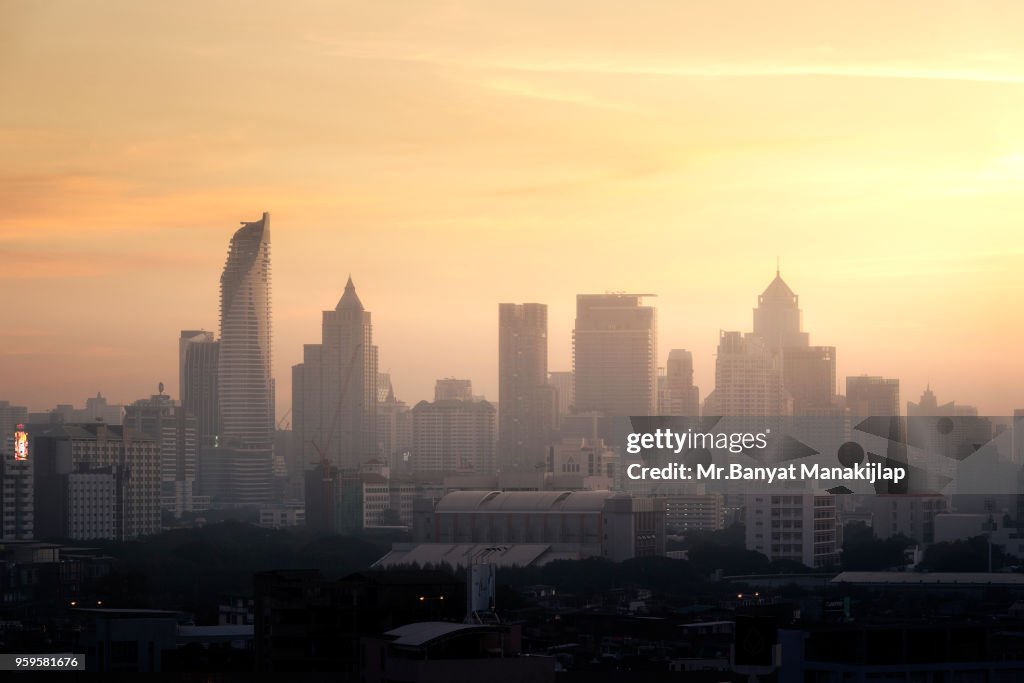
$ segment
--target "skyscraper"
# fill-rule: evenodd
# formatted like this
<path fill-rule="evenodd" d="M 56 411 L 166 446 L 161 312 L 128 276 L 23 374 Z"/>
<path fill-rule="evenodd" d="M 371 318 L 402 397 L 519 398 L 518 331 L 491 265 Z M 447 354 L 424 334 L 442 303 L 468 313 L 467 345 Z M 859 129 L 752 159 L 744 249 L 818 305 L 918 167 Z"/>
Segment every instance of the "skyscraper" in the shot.
<path fill-rule="evenodd" d="M 271 373 L 271 283 L 269 214 L 264 213 L 260 220 L 242 224 L 232 238 L 221 280 L 220 323 L 220 345 L 218 363 L 218 388 L 220 419 L 220 457 L 224 466 L 222 496 L 238 503 L 266 501 L 271 495 L 274 416 L 274 385 Z"/>
<path fill-rule="evenodd" d="M 469 401 L 473 400 L 472 381 L 468 379 L 462 379 L 451 377 L 436 380 L 434 401 L 450 400 Z"/>
<path fill-rule="evenodd" d="M 716 364 L 716 385 L 706 404 L 706 412 L 725 415 L 772 416 L 795 415 L 838 415 L 836 403 L 836 349 L 830 346 L 810 346 L 808 333 L 803 331 L 799 298 L 781 277 L 777 269 L 775 277 L 758 298 L 758 305 L 753 311 L 753 332 L 742 336 L 737 332 L 722 332 Z"/>
<path fill-rule="evenodd" d="M 412 470 L 417 473 L 445 474 L 462 473 L 490 474 L 494 471 L 495 409 L 488 401 L 440 400 L 432 402 L 422 401 L 412 408 Z"/>
<path fill-rule="evenodd" d="M 499 466 L 503 471 L 517 469 L 530 469 L 545 461 L 557 415 L 556 392 L 548 383 L 547 358 L 547 305 L 535 303 L 518 304 L 504 303 L 499 305 Z"/>
<path fill-rule="evenodd" d="M 34 455 L 29 445 L 24 423 L 12 423 L 5 437 L 4 428 L 0 427 L 0 540 L 6 541 L 32 539 L 34 531 Z M 4 426 L 12 415 L 23 411 L 27 417 L 27 409 L 19 407 L 12 407 L 6 402 L 0 402 L 0 420 L 4 420 Z"/>
<path fill-rule="evenodd" d="M 865 375 L 846 377 L 846 405 L 852 419 L 870 417 L 887 416 L 891 417 L 900 415 L 899 387 L 899 380 Z"/>
<path fill-rule="evenodd" d="M 674 415 L 695 417 L 699 416 L 699 388 L 693 384 L 694 367 L 692 353 L 684 349 L 672 349 L 669 353 L 666 368 L 666 410 L 659 411 L 665 415 Z"/>
<path fill-rule="evenodd" d="M 753 333 L 762 338 L 769 349 L 780 357 L 783 384 L 792 401 L 792 410 L 795 415 L 816 415 L 831 414 L 834 408 L 836 389 L 836 348 L 831 346 L 810 346 L 808 333 L 802 330 L 802 312 L 799 306 L 799 298 L 785 282 L 777 268 L 775 278 L 758 298 L 758 304 L 753 313 Z"/>
<path fill-rule="evenodd" d="M 195 485 L 197 470 L 198 431 L 196 418 L 167 396 L 161 393 L 146 399 L 141 399 L 126 407 L 124 421 L 125 428 L 148 436 L 160 445 L 161 469 L 161 508 L 181 517 L 182 513 L 204 508 L 195 504 Z"/>
<path fill-rule="evenodd" d="M 574 384 L 572 371 L 552 371 L 548 373 L 548 381 L 556 390 L 558 394 L 558 408 L 560 417 L 567 415 L 572 411 L 574 404 L 573 384 Z"/>
<path fill-rule="evenodd" d="M 396 471 L 400 470 L 406 462 L 412 447 L 412 426 L 409 406 L 404 402 L 396 398 L 392 387 L 389 382 L 387 397 L 383 401 L 378 401 L 377 408 L 378 452 L 387 464 Z"/>
<path fill-rule="evenodd" d="M 182 330 L 179 339 L 179 389 L 182 407 L 186 413 L 195 417 L 200 446 L 214 445 L 219 432 L 218 362 L 220 344 L 214 340 L 213 333 L 203 330 Z"/>
<path fill-rule="evenodd" d="M 776 276 L 758 298 L 758 305 L 753 312 L 753 333 L 764 340 L 769 349 L 776 352 L 788 347 L 806 347 L 809 343 L 809 335 L 802 331 L 802 312 L 799 307 L 799 298 L 785 282 L 777 268 Z"/>
<path fill-rule="evenodd" d="M 576 412 L 599 412 L 612 417 L 655 415 L 657 411 L 657 322 L 655 307 L 642 305 L 643 297 L 653 294 L 606 293 L 577 295 L 577 310 L 573 337 L 574 391 Z"/>
<path fill-rule="evenodd" d="M 721 331 L 716 357 L 715 388 L 705 399 L 704 414 L 713 415 L 759 417 L 770 416 L 783 416 L 791 414 L 791 400 L 783 387 L 780 358 L 768 346 L 763 338 L 752 334 L 744 335 L 737 331 Z"/>
<path fill-rule="evenodd" d="M 293 388 L 292 411 L 294 444 L 307 466 L 323 459 L 342 469 L 356 469 L 365 461 L 377 456 L 377 396 L 378 364 L 377 347 L 373 345 L 371 315 L 363 306 L 350 277 L 334 310 L 324 311 L 322 319 L 322 343 L 304 345 L 303 363 L 293 366 Z"/>

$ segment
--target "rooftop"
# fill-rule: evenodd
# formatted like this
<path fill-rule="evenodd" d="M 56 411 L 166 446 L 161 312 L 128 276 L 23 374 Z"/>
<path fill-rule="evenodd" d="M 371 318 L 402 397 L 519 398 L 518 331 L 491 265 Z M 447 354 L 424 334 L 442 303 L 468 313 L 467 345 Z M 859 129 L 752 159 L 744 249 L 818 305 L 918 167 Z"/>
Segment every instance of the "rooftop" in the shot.
<path fill-rule="evenodd" d="M 435 510 L 440 512 L 599 512 L 603 509 L 605 501 L 616 494 L 610 491 L 519 491 L 511 492 L 489 491 L 457 491 L 444 496 L 438 503 Z"/>
<path fill-rule="evenodd" d="M 492 625 L 470 624 L 447 622 L 420 622 L 406 625 L 387 631 L 384 635 L 393 639 L 393 644 L 398 646 L 415 647 L 421 647 L 431 642 L 456 633 L 462 633 L 474 631 L 481 632 L 487 632 L 494 631 L 496 627 Z"/>
<path fill-rule="evenodd" d="M 851 583 L 909 585 L 984 585 L 992 584 L 1024 586 L 1024 575 L 1012 573 L 960 572 L 937 572 L 933 573 L 911 572 L 893 572 L 849 571 L 841 573 L 832 579 L 832 583 Z"/>

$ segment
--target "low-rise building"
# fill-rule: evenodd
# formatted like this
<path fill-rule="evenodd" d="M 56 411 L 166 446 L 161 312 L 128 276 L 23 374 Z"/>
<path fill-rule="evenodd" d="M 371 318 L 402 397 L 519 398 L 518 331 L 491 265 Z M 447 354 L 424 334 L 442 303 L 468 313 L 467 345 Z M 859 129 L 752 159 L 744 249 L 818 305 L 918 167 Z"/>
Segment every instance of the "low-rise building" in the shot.
<path fill-rule="evenodd" d="M 502 554 L 529 546 L 539 551 L 528 562 L 525 556 L 520 564 L 541 564 L 552 559 L 602 557 L 615 561 L 644 556 L 663 555 L 665 550 L 665 517 L 663 500 L 651 498 L 639 498 L 609 491 L 458 491 L 447 495 L 435 504 L 429 501 L 418 501 L 414 510 L 413 534 L 417 547 L 454 545 L 469 546 L 478 544 L 505 549 Z M 404 547 L 395 549 L 378 563 L 384 566 L 415 562 L 415 548 Z M 449 563 L 462 564 L 466 559 L 462 552 L 462 559 L 451 555 Z M 517 563 L 507 559 L 504 564 Z"/>

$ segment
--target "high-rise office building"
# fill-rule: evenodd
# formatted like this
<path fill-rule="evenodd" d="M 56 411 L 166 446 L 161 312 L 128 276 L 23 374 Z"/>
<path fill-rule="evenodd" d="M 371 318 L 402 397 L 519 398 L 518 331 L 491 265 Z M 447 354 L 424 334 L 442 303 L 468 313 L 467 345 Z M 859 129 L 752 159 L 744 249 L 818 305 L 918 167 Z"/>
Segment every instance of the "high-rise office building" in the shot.
<path fill-rule="evenodd" d="M 799 298 L 785 282 L 777 268 L 775 278 L 758 298 L 758 304 L 753 313 L 753 334 L 764 340 L 766 346 L 775 354 L 780 357 L 783 385 L 792 401 L 792 411 L 794 415 L 826 415 L 834 413 L 836 390 L 836 348 L 829 346 L 810 346 L 808 333 L 804 332 L 802 326 L 802 312 L 799 306 Z"/>
<path fill-rule="evenodd" d="M 380 403 L 386 401 L 389 394 L 393 393 L 390 373 L 378 372 L 377 379 L 377 402 Z"/>
<path fill-rule="evenodd" d="M 197 473 L 197 457 L 199 442 L 197 420 L 163 393 L 142 399 L 126 407 L 124 421 L 125 427 L 148 436 L 159 443 L 161 458 L 161 508 L 180 518 L 183 513 L 207 508 L 205 504 L 198 504 L 195 488 Z"/>
<path fill-rule="evenodd" d="M 272 460 L 274 417 L 274 386 L 272 371 L 270 228 L 268 214 L 264 213 L 260 220 L 242 224 L 231 239 L 229 251 L 221 278 L 220 336 L 218 360 L 219 446 L 217 457 L 220 499 L 236 503 L 257 503 L 269 500 L 272 493 Z"/>
<path fill-rule="evenodd" d="M 496 411 L 488 401 L 443 400 L 432 402 L 422 401 L 412 408 L 412 471 L 419 473 L 443 474 L 448 473 L 492 473 L 495 469 L 495 431 Z"/>
<path fill-rule="evenodd" d="M 840 414 L 836 402 L 836 348 L 829 346 L 810 346 L 808 333 L 803 331 L 799 298 L 785 282 L 777 269 L 775 277 L 758 298 L 758 305 L 753 311 L 753 332 L 745 335 L 735 332 L 722 332 L 716 364 L 716 384 L 706 403 L 707 414 L 762 416 L 810 415 L 817 416 Z"/>
<path fill-rule="evenodd" d="M 33 538 L 34 528 L 34 464 L 24 423 L 19 422 L 11 425 L 7 435 L 0 442 L 0 540 L 29 540 Z M 0 406 L 0 411 L 6 411 L 6 416 L 0 419 L 7 420 L 15 414 L 4 401 Z M 27 409 L 20 409 L 27 417 Z"/>
<path fill-rule="evenodd" d="M 547 305 L 535 303 L 518 304 L 504 303 L 499 305 L 499 467 L 503 470 L 532 469 L 538 464 L 545 462 L 557 418 L 557 390 L 548 384 L 547 357 Z"/>
<path fill-rule="evenodd" d="M 293 366 L 292 411 L 294 447 L 300 452 L 307 467 L 323 459 L 342 469 L 357 469 L 363 462 L 378 456 L 377 411 L 378 352 L 372 341 L 371 315 L 363 306 L 350 277 L 334 310 L 324 311 L 322 318 L 322 343 L 304 345 L 303 363 Z"/>
<path fill-rule="evenodd" d="M 666 415 L 695 417 L 699 416 L 699 388 L 693 384 L 694 367 L 692 353 L 684 349 L 672 349 L 669 353 L 666 367 L 665 380 L 664 403 L 659 409 L 659 414 Z"/>
<path fill-rule="evenodd" d="M 704 415 L 744 416 L 752 417 L 765 416 L 783 416 L 791 414 L 791 401 L 782 384 L 781 359 L 772 351 L 761 337 L 750 334 L 744 335 L 737 331 L 721 331 L 716 359 L 715 388 L 705 400 Z"/>
<path fill-rule="evenodd" d="M 412 442 L 412 427 L 411 414 L 408 404 L 396 398 L 392 387 L 389 382 L 387 397 L 377 405 L 378 451 L 388 465 L 396 471 L 401 471 L 406 464 L 411 452 Z"/>
<path fill-rule="evenodd" d="M 572 412 L 574 401 L 573 383 L 574 384 L 572 371 L 552 371 L 548 373 L 548 383 L 557 390 L 559 418 L 564 417 Z"/>
<path fill-rule="evenodd" d="M 899 380 L 864 375 L 846 377 L 846 405 L 852 419 L 876 416 L 887 416 L 891 417 L 900 415 Z"/>
<path fill-rule="evenodd" d="M 758 298 L 758 305 L 753 312 L 753 333 L 764 340 L 769 349 L 776 352 L 788 347 L 805 347 L 809 345 L 809 335 L 802 331 L 802 312 L 799 307 L 799 298 L 784 281 L 777 269 L 776 276 Z"/>
<path fill-rule="evenodd" d="M 474 399 L 471 380 L 451 377 L 436 380 L 435 384 L 434 401 L 448 401 L 452 400 L 461 401 L 470 401 Z"/>
<path fill-rule="evenodd" d="M 574 396 L 576 412 L 599 412 L 611 417 L 648 416 L 657 414 L 657 320 L 655 307 L 643 305 L 643 298 L 652 294 L 578 294 L 573 343 Z"/>
<path fill-rule="evenodd" d="M 215 444 L 219 433 L 218 376 L 219 342 L 215 342 L 213 333 L 203 330 L 182 330 L 179 339 L 179 380 L 181 404 L 186 413 L 195 416 L 200 445 L 211 446 Z"/>
<path fill-rule="evenodd" d="M 805 346 L 803 347 L 788 347 L 782 350 L 782 370 L 783 384 L 792 399 L 794 415 L 803 416 L 839 415 L 840 411 L 836 403 L 836 348 L 829 346 Z"/>
<path fill-rule="evenodd" d="M 16 430 L 17 425 L 22 424 L 27 424 L 29 421 L 29 413 L 27 407 L 12 405 L 8 400 L 0 401 L 0 446 L 6 445 Z"/>

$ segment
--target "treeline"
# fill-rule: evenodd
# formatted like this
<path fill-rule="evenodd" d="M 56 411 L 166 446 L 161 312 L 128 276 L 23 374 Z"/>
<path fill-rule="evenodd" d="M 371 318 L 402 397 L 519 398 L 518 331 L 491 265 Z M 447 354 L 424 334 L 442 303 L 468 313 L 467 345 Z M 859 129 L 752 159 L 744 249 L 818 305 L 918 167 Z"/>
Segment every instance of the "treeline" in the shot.
<path fill-rule="evenodd" d="M 217 606 L 223 596 L 251 595 L 253 574 L 260 571 L 290 569 L 318 569 L 329 579 L 366 569 L 390 550 L 390 539 L 334 536 L 320 537 L 299 531 L 263 529 L 244 522 L 225 522 L 199 528 L 177 529 L 134 542 L 95 544 L 117 560 L 113 573 L 100 581 L 99 592 L 106 597 L 108 606 L 119 607 L 174 609 L 192 612 L 202 621 L 215 623 Z"/>

